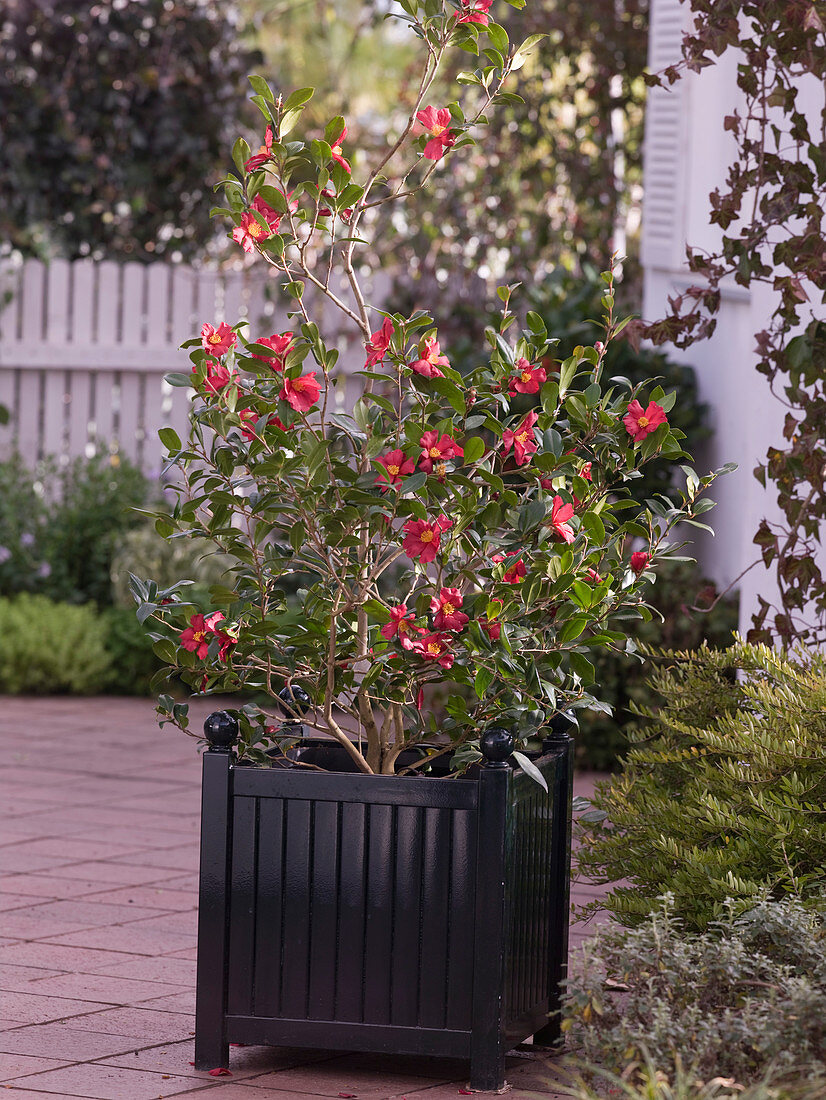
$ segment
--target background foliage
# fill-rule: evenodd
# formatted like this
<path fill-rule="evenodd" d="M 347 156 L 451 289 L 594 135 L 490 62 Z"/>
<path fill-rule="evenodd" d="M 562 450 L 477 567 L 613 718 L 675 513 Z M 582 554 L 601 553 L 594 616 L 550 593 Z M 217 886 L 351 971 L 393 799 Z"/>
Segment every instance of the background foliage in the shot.
<path fill-rule="evenodd" d="M 619 774 L 597 788 L 594 807 L 580 825 L 579 871 L 584 877 L 611 883 L 625 878 L 629 884 L 615 887 L 602 904 L 623 922 L 633 926 L 658 907 L 660 893 L 672 893 L 675 913 L 689 928 L 701 929 L 722 916 L 730 898 L 735 912 L 745 911 L 768 891 L 777 898 L 792 893 L 804 899 L 822 896 L 826 864 L 826 757 L 823 752 L 826 709 L 826 659 L 817 652 L 788 655 L 766 647 L 739 643 L 725 651 L 701 650 L 693 654 L 665 654 L 666 664 L 652 676 L 652 685 L 665 701 L 657 712 L 642 710 L 648 721 L 642 729 L 628 732 L 633 744 Z"/>
<path fill-rule="evenodd" d="M 5 107 L 0 152 L 0 238 L 26 253 L 59 254 L 71 258 L 88 253 L 138 259 L 169 254 L 187 256 L 200 252 L 212 235 L 209 218 L 210 188 L 225 157 L 229 134 L 243 107 L 247 73 L 258 58 L 240 39 L 238 8 L 225 0 L 102 0 L 94 4 L 65 0 L 6 0 L 0 25 L 0 99 Z"/>

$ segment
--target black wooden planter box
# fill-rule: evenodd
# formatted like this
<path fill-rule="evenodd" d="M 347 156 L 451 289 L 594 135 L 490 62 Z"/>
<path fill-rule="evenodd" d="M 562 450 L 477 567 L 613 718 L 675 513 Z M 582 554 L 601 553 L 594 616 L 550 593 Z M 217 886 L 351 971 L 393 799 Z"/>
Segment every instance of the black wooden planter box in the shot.
<path fill-rule="evenodd" d="M 564 734 L 546 740 L 536 764 L 548 782 L 548 794 L 531 778 L 494 757 L 510 753 L 494 746 L 474 778 L 450 779 L 346 775 L 295 768 L 262 769 L 236 766 L 230 745 L 215 744 L 204 754 L 198 947 L 195 1066 L 201 1070 L 228 1065 L 228 1042 L 433 1055 L 469 1059 L 471 1087 L 491 1091 L 504 1086 L 504 1052 L 532 1035 L 545 1046 L 558 1040 L 559 984 L 566 974 L 569 897 L 572 741 Z"/>

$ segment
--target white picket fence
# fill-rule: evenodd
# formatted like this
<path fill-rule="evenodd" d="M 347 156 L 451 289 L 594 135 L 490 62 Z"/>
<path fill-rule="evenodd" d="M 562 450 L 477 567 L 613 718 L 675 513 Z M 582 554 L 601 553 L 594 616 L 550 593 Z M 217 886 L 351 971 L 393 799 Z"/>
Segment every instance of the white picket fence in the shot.
<path fill-rule="evenodd" d="M 0 403 L 11 411 L 10 425 L 0 428 L 0 457 L 16 449 L 30 463 L 51 454 L 62 460 L 102 452 L 127 456 L 151 476 L 160 474 L 163 450 L 156 434 L 166 424 L 185 436 L 191 390 L 170 387 L 164 380 L 165 373 L 190 370 L 188 355 L 178 345 L 198 334 L 203 322 L 250 320 L 252 335 L 264 336 L 293 327 L 283 306 L 275 306 L 276 282 L 260 265 L 229 272 L 179 265 L 54 260 L 48 265 L 32 259 L 16 267 L 6 266 L 0 270 Z M 363 366 L 363 346 L 340 313 L 325 304 L 321 326 L 324 338 L 342 353 L 336 379 L 336 405 L 347 406 L 347 373 Z"/>

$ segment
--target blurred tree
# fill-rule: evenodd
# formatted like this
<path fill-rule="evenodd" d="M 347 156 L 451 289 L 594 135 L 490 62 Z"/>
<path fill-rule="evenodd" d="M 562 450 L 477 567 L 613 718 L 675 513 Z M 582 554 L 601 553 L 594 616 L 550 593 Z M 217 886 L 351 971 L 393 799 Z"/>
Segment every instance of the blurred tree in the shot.
<path fill-rule="evenodd" d="M 499 282 L 532 284 L 560 265 L 576 274 L 589 264 L 605 270 L 614 251 L 625 258 L 623 293 L 632 306 L 638 305 L 637 261 L 642 181 L 641 162 L 647 52 L 649 0 L 592 0 L 574 5 L 558 0 L 537 0 L 517 14 L 501 3 L 490 10 L 519 43 L 526 33 L 547 35 L 520 72 L 519 94 L 523 99 L 496 113 L 481 145 L 446 160 L 435 185 L 406 208 L 406 224 L 388 218 L 398 237 L 391 244 L 414 300 L 432 300 L 435 291 L 452 303 L 455 314 L 464 302 L 474 309 Z M 456 68 L 473 69 L 478 64 L 473 55 L 458 53 Z M 466 314 L 452 335 L 469 332 Z"/>
<path fill-rule="evenodd" d="M 95 4 L 70 0 L 5 0 L 0 27 L 0 101 L 4 106 L 3 137 L 0 147 L 0 239 L 29 254 L 102 255 L 147 259 L 162 253 L 188 256 L 201 250 L 213 234 L 209 219 L 210 185 L 216 180 L 245 101 L 246 75 L 259 59 L 243 44 L 238 8 L 227 0 L 100 0 Z"/>

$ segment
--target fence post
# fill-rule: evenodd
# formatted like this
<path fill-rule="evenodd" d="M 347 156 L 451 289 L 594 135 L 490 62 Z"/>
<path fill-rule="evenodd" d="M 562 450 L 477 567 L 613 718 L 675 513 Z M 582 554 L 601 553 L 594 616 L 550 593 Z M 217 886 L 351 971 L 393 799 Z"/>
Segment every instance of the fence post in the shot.
<path fill-rule="evenodd" d="M 201 834 L 195 1032 L 195 1069 L 227 1068 L 229 1052 L 226 1024 L 229 949 L 229 912 L 233 813 L 232 798 L 234 743 L 238 736 L 238 722 L 225 711 L 212 713 L 205 722 L 204 731 L 210 746 L 203 755 Z"/>
<path fill-rule="evenodd" d="M 534 1046 L 557 1046 L 562 1039 L 560 1009 L 563 989 L 562 984 L 567 979 L 568 948 L 570 913 L 570 891 L 574 740 L 567 731 L 571 724 L 562 716 L 555 716 L 551 726 L 551 734 L 543 740 L 543 753 L 555 752 L 558 757 L 553 786 L 553 821 L 551 870 L 552 908 L 549 930 L 548 1023 L 534 1035 Z"/>
<path fill-rule="evenodd" d="M 480 748 L 486 760 L 479 781 L 476 893 L 470 1087 L 477 1091 L 498 1091 L 503 1088 L 505 1067 L 504 1003 L 505 869 L 507 806 L 511 775 L 508 760 L 514 748 L 514 739 L 506 729 L 490 728 L 480 738 Z"/>

